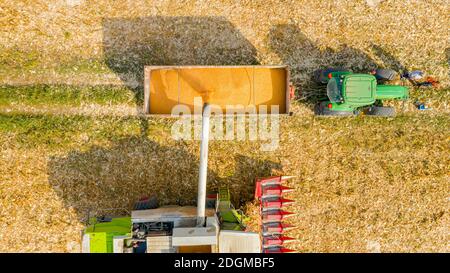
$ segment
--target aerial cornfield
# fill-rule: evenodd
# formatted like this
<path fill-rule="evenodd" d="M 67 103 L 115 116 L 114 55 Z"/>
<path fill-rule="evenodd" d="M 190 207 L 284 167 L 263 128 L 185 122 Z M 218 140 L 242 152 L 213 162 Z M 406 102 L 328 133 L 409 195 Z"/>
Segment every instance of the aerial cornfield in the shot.
<path fill-rule="evenodd" d="M 80 252 L 80 237 L 87 215 L 110 209 L 113 214 L 129 213 L 134 201 L 157 192 L 161 204 L 195 205 L 199 155 L 199 141 L 178 141 L 171 138 L 171 127 L 175 119 L 144 116 L 142 111 L 144 65 L 260 65 L 287 64 L 297 93 L 292 108 L 293 116 L 280 116 L 280 140 L 278 150 L 266 152 L 259 149 L 262 141 L 211 141 L 208 170 L 208 185 L 212 191 L 220 184 L 229 185 L 234 205 L 240 207 L 253 219 L 249 226 L 258 229 L 253 198 L 254 177 L 274 175 L 295 175 L 288 186 L 296 189 L 288 196 L 297 201 L 291 210 L 298 214 L 289 221 L 297 226 L 288 235 L 299 239 L 290 246 L 298 252 L 448 252 L 449 231 L 450 153 L 449 28 L 448 1 L 165 1 L 90 1 L 86 0 L 24 1 L 2 0 L 0 4 L 0 252 Z M 399 72 L 421 70 L 440 81 L 439 87 L 424 89 L 411 87 L 409 101 L 392 103 L 398 114 L 396 118 L 372 118 L 364 116 L 339 118 L 317 118 L 311 110 L 321 91 L 310 81 L 314 70 L 337 65 L 358 72 L 365 72 L 378 67 L 394 69 Z M 419 111 L 414 104 L 418 101 L 425 103 L 430 110 Z"/>

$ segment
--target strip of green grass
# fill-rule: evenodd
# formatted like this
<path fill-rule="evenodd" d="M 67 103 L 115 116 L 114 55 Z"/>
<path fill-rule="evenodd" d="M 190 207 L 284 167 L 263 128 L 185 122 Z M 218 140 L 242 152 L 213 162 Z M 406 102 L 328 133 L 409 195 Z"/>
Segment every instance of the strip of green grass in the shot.
<path fill-rule="evenodd" d="M 64 106 L 75 107 L 84 104 L 115 105 L 119 104 L 124 105 L 136 106 L 136 104 L 141 104 L 142 94 L 137 94 L 132 90 L 124 86 L 83 86 L 61 85 L 38 85 L 10 86 L 0 86 L 0 106 L 4 106 L 17 105 L 39 107 L 44 108 L 48 106 Z M 438 108 L 447 102 L 450 96 L 450 89 L 411 89 L 410 94 L 410 102 L 421 101 Z"/>
<path fill-rule="evenodd" d="M 85 141 L 101 142 L 111 140 L 113 141 L 128 135 L 139 135 L 141 124 L 139 118 L 117 118 L 113 117 L 103 118 L 96 118 L 72 115 L 71 116 L 49 115 L 9 114 L 0 114 L 0 140 L 3 145 L 11 145 L 18 148 L 32 148 L 38 146 L 44 146 L 47 148 L 62 148 L 70 146 L 80 141 L 80 134 L 84 135 Z"/>
<path fill-rule="evenodd" d="M 38 146 L 57 147 L 63 147 L 80 141 L 80 133 L 91 141 L 93 140 L 101 142 L 118 140 L 123 137 L 139 137 L 144 134 L 152 138 L 170 138 L 172 119 L 157 118 L 151 117 L 147 118 L 137 117 L 117 117 L 111 116 L 95 117 L 76 115 L 41 115 L 10 113 L 0 113 L 0 141 L 5 145 L 11 145 L 22 148 L 30 148 Z M 381 136 L 387 141 L 391 139 L 402 139 L 409 142 L 417 142 L 421 147 L 428 142 L 424 139 L 416 139 L 407 132 L 415 132 L 419 135 L 425 131 L 432 137 L 435 133 L 441 136 L 448 134 L 450 119 L 449 115 L 430 116 L 420 115 L 418 116 L 401 116 L 394 118 L 378 118 L 362 117 L 334 119 L 336 118 L 290 117 L 284 121 L 280 130 L 288 130 L 296 134 L 300 134 L 306 130 L 321 128 L 327 132 L 336 134 L 335 142 L 350 149 L 362 145 L 376 146 Z M 313 126 L 310 119 L 314 119 Z"/>
<path fill-rule="evenodd" d="M 77 106 L 88 103 L 93 104 L 107 105 L 126 104 L 135 105 L 136 103 L 135 95 L 133 91 L 125 87 L 115 86 L 80 86 L 58 85 L 33 85 L 31 86 L 0 86 L 0 105 L 23 104 L 33 106 L 41 105 L 43 106 L 58 105 Z"/>

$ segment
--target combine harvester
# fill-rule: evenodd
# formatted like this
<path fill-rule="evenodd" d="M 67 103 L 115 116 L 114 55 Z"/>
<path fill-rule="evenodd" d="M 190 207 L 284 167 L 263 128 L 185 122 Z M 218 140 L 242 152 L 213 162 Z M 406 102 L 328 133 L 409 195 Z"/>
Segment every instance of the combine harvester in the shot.
<path fill-rule="evenodd" d="M 231 205 L 229 189 L 221 186 L 216 194 L 207 195 L 207 170 L 211 104 L 219 105 L 224 111 L 228 105 L 259 106 L 279 106 L 279 113 L 288 113 L 291 90 L 289 86 L 289 73 L 286 66 L 191 67 L 145 67 L 145 95 L 144 110 L 147 114 L 168 115 L 173 107 L 182 104 L 194 111 L 194 97 L 201 97 L 205 103 L 203 107 L 197 206 L 169 206 L 157 207 L 155 200 L 140 201 L 128 217 L 106 218 L 108 217 L 91 218 L 90 223 L 84 231 L 82 239 L 82 251 L 86 253 L 192 253 L 262 253 L 285 252 L 289 250 L 280 246 L 293 239 L 280 235 L 289 227 L 282 220 L 292 214 L 280 210 L 291 201 L 280 196 L 291 189 L 280 184 L 289 177 L 280 177 L 257 181 L 258 196 L 261 200 L 262 208 L 261 212 L 263 233 L 247 232 L 245 225 L 247 218 Z"/>

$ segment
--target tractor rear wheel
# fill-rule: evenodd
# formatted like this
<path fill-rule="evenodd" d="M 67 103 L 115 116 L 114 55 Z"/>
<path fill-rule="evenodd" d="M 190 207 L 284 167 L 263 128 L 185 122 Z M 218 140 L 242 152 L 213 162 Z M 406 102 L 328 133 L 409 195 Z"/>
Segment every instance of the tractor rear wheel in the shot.
<path fill-rule="evenodd" d="M 375 76 L 377 79 L 378 80 L 394 80 L 397 75 L 397 73 L 395 70 L 389 69 L 376 69 L 375 72 Z"/>
<path fill-rule="evenodd" d="M 373 106 L 371 107 L 369 107 L 365 112 L 366 115 L 376 116 L 389 117 L 394 117 L 395 115 L 395 108 L 391 107 Z"/>

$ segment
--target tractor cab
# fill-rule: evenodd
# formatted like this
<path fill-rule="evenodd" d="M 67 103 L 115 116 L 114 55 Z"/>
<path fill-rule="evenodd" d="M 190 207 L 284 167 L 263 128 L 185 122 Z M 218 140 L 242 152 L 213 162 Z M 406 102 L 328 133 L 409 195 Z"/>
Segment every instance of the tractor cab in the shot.
<path fill-rule="evenodd" d="M 353 107 L 357 107 L 374 103 L 377 84 L 376 79 L 374 76 L 366 74 L 349 74 L 341 74 L 336 77 L 332 77 L 329 81 L 327 85 L 327 95 L 330 101 L 337 104 L 345 103 Z"/>

